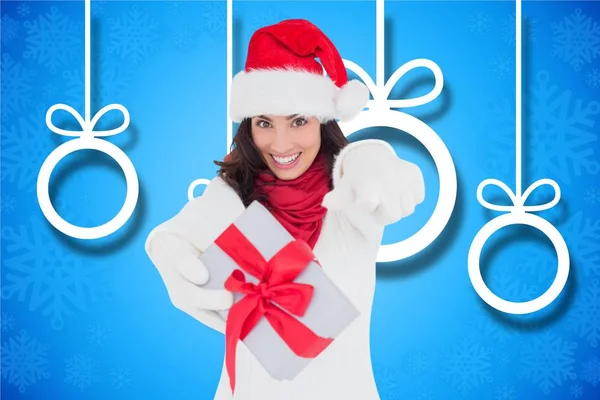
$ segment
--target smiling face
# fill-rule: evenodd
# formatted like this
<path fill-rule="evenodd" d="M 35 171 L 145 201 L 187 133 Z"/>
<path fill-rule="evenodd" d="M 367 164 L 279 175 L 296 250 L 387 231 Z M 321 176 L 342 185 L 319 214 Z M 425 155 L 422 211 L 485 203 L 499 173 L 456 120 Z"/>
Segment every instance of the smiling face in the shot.
<path fill-rule="evenodd" d="M 252 139 L 261 153 L 269 168 L 281 180 L 292 180 L 302 175 L 312 164 L 319 152 L 321 144 L 321 123 L 316 117 L 306 117 L 299 115 L 283 116 L 263 115 L 252 118 L 251 125 Z"/>

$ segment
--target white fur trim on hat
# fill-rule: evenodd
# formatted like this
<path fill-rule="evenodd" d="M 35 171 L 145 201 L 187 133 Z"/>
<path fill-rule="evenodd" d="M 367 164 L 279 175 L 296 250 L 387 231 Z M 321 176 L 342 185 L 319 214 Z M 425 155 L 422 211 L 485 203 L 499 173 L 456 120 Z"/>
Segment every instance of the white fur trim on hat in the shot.
<path fill-rule="evenodd" d="M 350 81 L 341 88 L 337 87 L 329 77 L 303 71 L 287 69 L 267 69 L 263 70 L 242 71 L 232 79 L 230 113 L 231 119 L 235 122 L 241 122 L 244 118 L 262 115 L 288 115 L 297 114 L 318 117 L 322 122 L 333 119 L 338 119 L 344 121 L 351 119 L 361 111 L 369 99 L 369 90 L 361 81 Z"/>

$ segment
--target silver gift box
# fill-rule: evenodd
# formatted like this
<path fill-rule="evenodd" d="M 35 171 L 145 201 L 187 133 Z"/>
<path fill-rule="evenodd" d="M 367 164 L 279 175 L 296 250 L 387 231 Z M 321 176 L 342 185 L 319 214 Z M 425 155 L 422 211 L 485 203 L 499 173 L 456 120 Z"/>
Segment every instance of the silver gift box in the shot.
<path fill-rule="evenodd" d="M 334 339 L 343 331 L 359 316 L 359 312 L 316 262 L 312 261 L 297 277 L 294 282 L 308 284 L 314 286 L 313 297 L 303 317 L 292 315 L 319 336 Z M 279 336 L 264 316 L 243 341 L 246 346 L 274 379 L 281 380 L 292 380 L 310 363 L 312 359 L 297 356 Z M 290 234 L 263 205 L 255 201 L 233 222 L 240 232 L 248 239 L 268 262 L 277 252 L 294 239 Z M 226 253 L 213 243 L 201 254 L 201 259 L 209 271 L 210 280 L 203 287 L 213 289 L 223 289 L 225 281 L 234 269 L 241 269 L 246 277 L 246 282 L 258 283 L 258 279 L 242 270 Z M 236 303 L 245 295 L 235 292 L 234 296 Z M 219 313 L 226 321 L 228 311 L 223 311 Z"/>

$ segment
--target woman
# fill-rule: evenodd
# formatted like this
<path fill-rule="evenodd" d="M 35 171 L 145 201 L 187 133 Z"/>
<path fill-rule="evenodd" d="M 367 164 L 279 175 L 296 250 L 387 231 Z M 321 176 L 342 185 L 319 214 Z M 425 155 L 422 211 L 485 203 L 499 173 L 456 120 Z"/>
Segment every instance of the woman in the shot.
<path fill-rule="evenodd" d="M 419 168 L 398 158 L 391 146 L 381 140 L 364 140 L 349 144 L 336 121 L 355 117 L 367 103 L 369 92 L 359 81 L 348 81 L 343 61 L 332 43 L 317 27 L 304 20 L 288 20 L 258 30 L 251 38 L 245 70 L 236 75 L 232 81 L 231 118 L 240 123 L 232 151 L 220 165 L 219 175 L 207 186 L 203 195 L 191 201 L 176 215 L 153 229 L 146 242 L 146 251 L 159 271 L 174 305 L 203 323 L 221 332 L 225 332 L 225 323 L 215 311 L 229 309 L 233 303 L 233 295 L 225 290 L 208 290 L 201 286 L 209 280 L 207 269 L 197 258 L 255 199 L 264 204 L 295 238 L 306 240 L 328 275 L 357 307 L 361 315 L 292 381 L 273 380 L 242 343 L 237 346 L 235 395 L 231 393 L 227 372 L 224 364 L 215 399 L 264 400 L 284 400 L 379 399 L 371 365 L 369 334 L 371 310 L 375 286 L 375 264 L 385 225 L 393 223 L 412 213 L 424 196 L 423 180 Z"/>

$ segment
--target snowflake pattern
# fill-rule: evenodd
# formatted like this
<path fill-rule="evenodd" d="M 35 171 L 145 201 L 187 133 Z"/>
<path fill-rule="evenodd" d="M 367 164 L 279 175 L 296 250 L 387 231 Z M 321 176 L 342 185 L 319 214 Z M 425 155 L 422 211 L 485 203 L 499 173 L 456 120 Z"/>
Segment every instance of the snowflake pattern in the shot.
<path fill-rule="evenodd" d="M 571 315 L 571 319 L 569 323 L 569 329 L 576 331 L 581 338 L 588 341 L 591 346 L 596 348 L 600 341 L 600 280 L 594 279 L 588 287 L 579 294 L 582 298 L 577 303 L 576 307 Z"/>
<path fill-rule="evenodd" d="M 404 367 L 404 371 L 408 374 L 413 375 L 417 375 L 422 374 L 427 370 L 428 359 L 427 355 L 419 351 L 413 351 L 406 356 L 403 363 Z"/>
<path fill-rule="evenodd" d="M 72 315 L 74 310 L 85 311 L 89 300 L 95 302 L 102 296 L 106 296 L 106 284 L 104 280 L 103 270 L 98 270 L 95 265 L 85 261 L 82 257 L 58 246 L 53 242 L 49 226 L 41 221 L 37 216 L 31 216 L 28 225 L 21 225 L 16 228 L 2 227 L 2 239 L 6 244 L 3 269 L 5 276 L 3 280 L 2 299 L 17 298 L 22 302 L 28 302 L 29 311 L 41 310 L 44 316 L 51 318 L 51 325 L 56 330 L 61 330 L 64 326 L 64 318 Z"/>
<path fill-rule="evenodd" d="M 515 389 L 512 385 L 504 384 L 495 389 L 495 395 L 494 400 L 516 400 L 516 393 Z"/>
<path fill-rule="evenodd" d="M 412 398 L 412 399 L 417 400 L 434 400 L 434 394 L 433 389 L 429 386 L 423 386 L 419 388 L 418 388 Z"/>
<path fill-rule="evenodd" d="M 570 255 L 575 260 L 575 264 L 583 271 L 586 277 L 596 275 L 600 275 L 600 220 L 593 220 L 589 218 L 584 218 L 583 211 L 579 211 L 571 217 L 561 232 L 568 238 L 568 243 Z"/>
<path fill-rule="evenodd" d="M 592 385 L 594 388 L 597 387 L 600 382 L 600 361 L 597 356 L 595 356 L 583 364 L 582 369 L 582 379 Z"/>
<path fill-rule="evenodd" d="M 51 150 L 48 132 L 43 124 L 44 119 L 38 113 L 29 116 L 28 118 L 20 117 L 2 131 L 2 152 L 1 156 L 2 162 L 1 172 L 2 180 L 16 183 L 18 190 L 26 190 L 32 192 L 35 188 L 38 172 L 44 160 L 49 154 Z"/>
<path fill-rule="evenodd" d="M 131 373 L 130 369 L 124 367 L 124 366 L 120 366 L 110 372 L 110 381 L 111 385 L 117 388 L 123 388 L 131 384 Z"/>
<path fill-rule="evenodd" d="M 523 48 L 530 44 L 536 42 L 537 36 L 537 20 L 523 14 L 521 25 L 522 31 L 521 36 Z M 501 34 L 502 39 L 510 46 L 515 46 L 516 42 L 516 14 L 512 13 L 506 17 L 502 25 Z"/>
<path fill-rule="evenodd" d="M 600 187 L 590 187 L 585 191 L 584 198 L 585 203 L 594 206 L 600 204 Z"/>
<path fill-rule="evenodd" d="M 583 392 L 584 394 L 583 387 L 583 386 L 579 384 L 575 384 L 571 386 L 569 392 L 571 397 L 574 398 L 579 398 L 583 397 Z"/>
<path fill-rule="evenodd" d="M 504 56 L 499 56 L 492 60 L 491 65 L 491 69 L 494 74 L 499 78 L 504 78 L 510 74 L 514 72 L 514 66 L 511 58 Z"/>
<path fill-rule="evenodd" d="M 14 317 L 10 314 L 4 312 L 1 314 L 0 323 L 0 330 L 3 334 L 4 333 L 11 331 L 15 326 L 15 322 Z"/>
<path fill-rule="evenodd" d="M 91 5 L 92 5 L 92 7 L 91 12 L 93 16 L 98 17 L 104 15 L 107 2 L 107 1 L 98 0 L 94 0 Z"/>
<path fill-rule="evenodd" d="M 157 47 L 160 36 L 159 31 L 160 26 L 158 21 L 145 12 L 141 11 L 137 5 L 133 5 L 130 11 L 119 18 L 111 18 L 107 20 L 110 26 L 110 43 L 109 52 L 118 54 L 122 59 L 130 62 L 135 66 L 139 65 L 141 61 L 148 57 Z"/>
<path fill-rule="evenodd" d="M 188 25 L 184 25 L 177 29 L 174 35 L 174 47 L 184 52 L 187 52 L 193 48 L 195 44 L 198 45 L 198 39 L 199 33 L 197 29 Z"/>
<path fill-rule="evenodd" d="M 461 394 L 465 396 L 473 389 L 478 387 L 482 384 L 491 382 L 493 379 L 490 373 L 492 350 L 484 347 L 481 344 L 472 342 L 464 337 L 459 343 L 453 346 L 450 350 L 445 353 L 442 365 L 442 378 L 458 389 Z"/>
<path fill-rule="evenodd" d="M 17 7 L 17 15 L 22 18 L 25 17 L 29 16 L 31 10 L 30 6 L 26 3 L 19 3 Z"/>
<path fill-rule="evenodd" d="M 83 24 L 72 22 L 69 17 L 60 12 L 58 8 L 53 6 L 47 14 L 39 16 L 37 20 L 23 22 L 27 32 L 26 42 L 27 47 L 23 55 L 24 58 L 37 60 L 39 64 L 49 68 L 50 73 L 55 73 L 57 69 L 68 65 L 70 61 L 80 54 L 83 54 Z"/>
<path fill-rule="evenodd" d="M 166 3 L 168 7 L 169 13 L 174 16 L 181 14 L 183 12 L 185 1 L 177 0 L 166 0 Z"/>
<path fill-rule="evenodd" d="M 584 64 L 591 63 L 596 57 L 600 56 L 600 25 L 590 17 L 584 14 L 581 9 L 577 8 L 574 13 L 569 16 L 564 17 L 561 21 L 551 24 L 554 45 L 553 56 L 558 57 L 564 62 L 572 66 L 578 72 Z"/>
<path fill-rule="evenodd" d="M 544 394 L 548 395 L 555 386 L 560 385 L 568 380 L 573 380 L 577 377 L 574 371 L 574 362 L 575 364 L 574 352 L 577 347 L 577 343 L 564 340 L 561 336 L 546 331 L 536 337 L 526 346 L 522 349 L 521 368 L 519 374 L 519 378 L 524 378 L 541 389 Z"/>
<path fill-rule="evenodd" d="M 8 194 L 2 194 L 1 198 L 0 199 L 0 209 L 1 213 L 6 214 L 12 214 L 15 210 L 16 207 L 16 203 L 15 198 Z"/>
<path fill-rule="evenodd" d="M 586 73 L 586 84 L 590 87 L 594 89 L 596 89 L 600 88 L 600 70 L 596 68 L 594 68 Z"/>
<path fill-rule="evenodd" d="M 23 110 L 33 105 L 32 101 L 33 79 L 35 75 L 33 71 L 23 67 L 23 65 L 17 62 L 8 54 L 2 54 L 1 73 L 2 111 L 2 121 L 7 121 L 15 113 Z"/>
<path fill-rule="evenodd" d="M 3 15 L 0 21 L 0 32 L 1 42 L 3 45 L 7 45 L 11 43 L 14 39 L 18 37 L 19 33 L 19 23 L 8 15 Z"/>
<path fill-rule="evenodd" d="M 48 370 L 48 358 L 47 353 L 50 348 L 48 345 L 40 343 L 38 340 L 31 338 L 25 330 L 21 330 L 18 336 L 10 339 L 2 344 L 1 349 L 1 371 L 2 379 L 7 380 L 9 384 L 14 385 L 18 388 L 19 392 L 24 393 L 28 387 L 36 384 L 42 379 L 47 379 L 51 376 Z"/>
<path fill-rule="evenodd" d="M 92 325 L 88 328 L 88 339 L 89 343 L 99 347 L 102 347 L 111 337 L 111 330 L 105 324 L 101 323 L 96 323 L 98 324 Z"/>
<path fill-rule="evenodd" d="M 584 171 L 590 174 L 597 174 L 600 170 L 600 164 L 593 144 L 599 139 L 594 129 L 595 117 L 600 111 L 600 101 L 585 102 L 579 99 L 572 99 L 572 92 L 568 90 L 561 90 L 558 86 L 551 83 L 548 72 L 540 72 L 535 78 L 533 87 L 529 87 L 524 95 L 524 106 L 523 117 L 530 121 L 525 126 L 530 128 L 523 130 L 524 142 L 528 146 L 523 148 L 523 171 L 530 171 L 533 176 L 548 177 L 565 184 L 571 184 L 573 176 L 581 176 Z M 515 124 L 515 111 L 514 99 L 506 99 L 501 103 L 492 105 L 490 120 L 493 125 L 488 127 L 495 133 L 490 136 L 493 145 L 488 145 L 482 155 L 486 157 L 485 167 L 492 173 L 514 176 Z"/>
<path fill-rule="evenodd" d="M 82 392 L 97 382 L 99 382 L 99 371 L 95 362 L 85 353 L 81 353 L 65 360 L 65 365 L 66 363 L 64 381 L 72 385 L 77 388 Z"/>
<path fill-rule="evenodd" d="M 478 35 L 482 35 L 486 33 L 490 30 L 491 26 L 491 20 L 490 16 L 482 12 L 478 13 L 470 16 L 468 22 L 469 29 L 471 33 Z"/>
<path fill-rule="evenodd" d="M 225 37 L 226 33 L 226 6 L 225 2 L 216 2 L 208 1 L 201 3 L 201 14 L 202 18 L 200 24 L 202 32 L 207 32 L 213 39 L 220 39 Z"/>
<path fill-rule="evenodd" d="M 376 378 L 378 391 L 380 395 L 382 400 L 394 400 L 399 399 L 399 392 L 398 394 L 400 379 L 400 375 L 399 371 L 388 367 L 382 366 L 384 367 L 379 367 L 375 370 L 375 374 Z"/>

